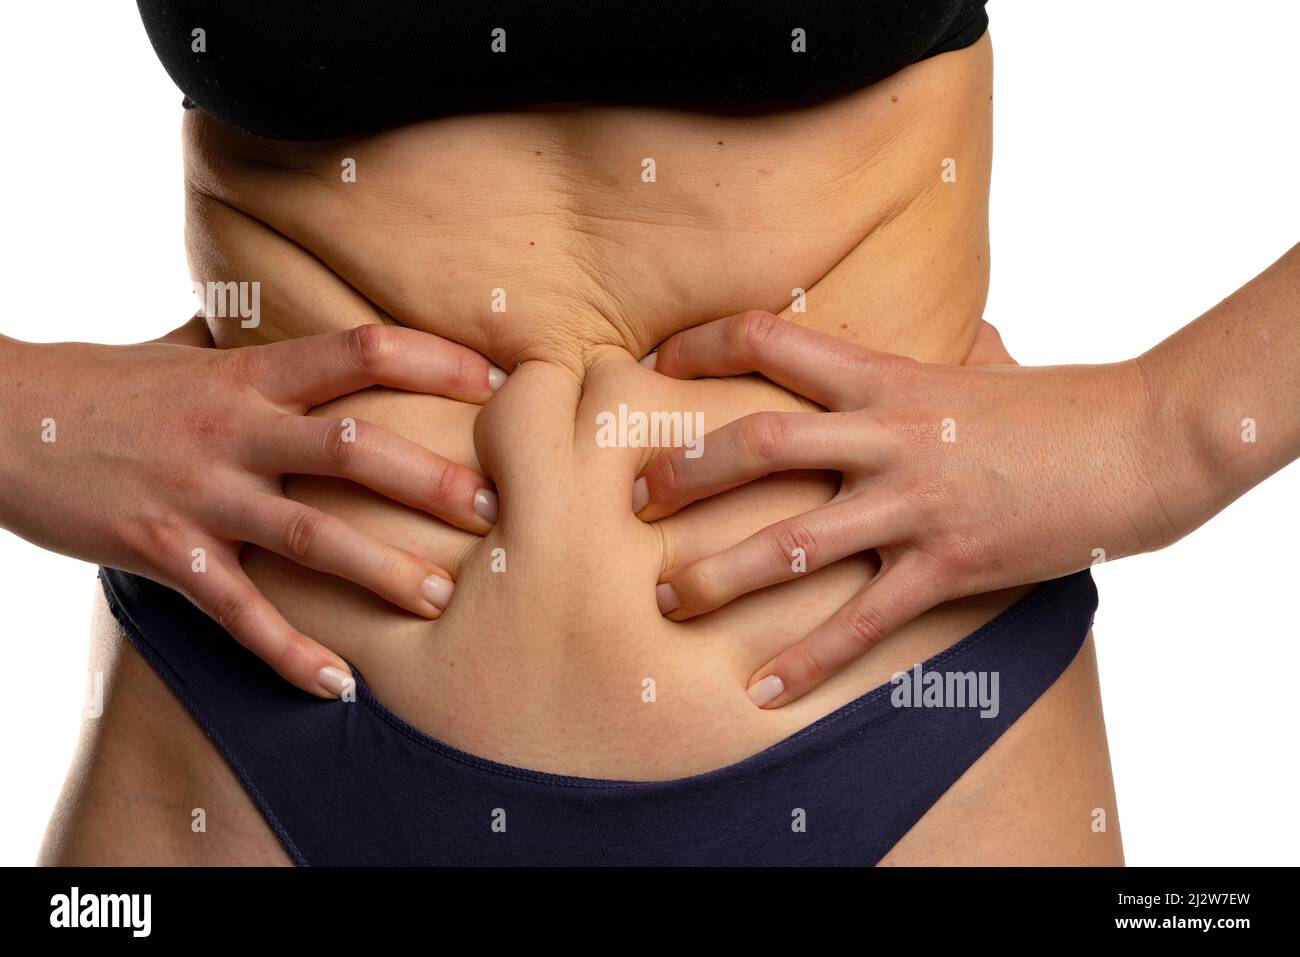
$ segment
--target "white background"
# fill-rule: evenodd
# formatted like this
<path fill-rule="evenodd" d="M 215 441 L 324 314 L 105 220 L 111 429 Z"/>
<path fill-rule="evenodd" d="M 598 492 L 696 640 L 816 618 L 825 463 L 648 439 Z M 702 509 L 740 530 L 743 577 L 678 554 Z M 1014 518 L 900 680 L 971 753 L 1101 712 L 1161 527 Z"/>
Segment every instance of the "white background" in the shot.
<path fill-rule="evenodd" d="M 987 313 L 1021 363 L 1109 361 L 1141 352 L 1233 291 L 1300 239 L 1300 128 L 1296 124 L 1300 3 L 1092 2 L 997 0 L 990 8 L 996 63 L 992 289 Z M 1101 600 L 1095 628 L 1125 847 L 1130 864 L 1300 864 L 1300 815 L 1296 814 L 1295 680 L 1300 676 L 1294 542 L 1300 535 L 1300 467 L 1292 465 L 1175 547 L 1097 569 Z M 183 254 L 179 140 L 180 96 L 154 57 L 132 3 L 10 4 L 0 38 L 0 154 L 4 162 L 0 332 L 23 339 L 126 342 L 155 337 L 194 312 Z M 32 863 L 76 740 L 86 681 L 87 626 L 93 567 L 45 552 L 0 531 L 0 620 L 5 666 L 0 697 L 0 864 Z"/>

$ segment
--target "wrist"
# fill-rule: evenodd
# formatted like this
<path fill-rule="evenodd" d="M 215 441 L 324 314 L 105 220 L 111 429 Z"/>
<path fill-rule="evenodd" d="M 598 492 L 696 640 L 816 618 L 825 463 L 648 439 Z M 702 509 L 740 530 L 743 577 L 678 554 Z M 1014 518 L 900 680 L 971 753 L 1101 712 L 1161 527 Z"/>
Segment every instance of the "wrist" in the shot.
<path fill-rule="evenodd" d="M 1224 435 L 1218 419 L 1206 405 L 1204 395 L 1185 379 L 1186 368 L 1172 357 L 1156 349 L 1120 364 L 1131 368 L 1141 395 L 1136 455 L 1145 492 L 1138 500 L 1144 502 L 1143 551 L 1154 551 L 1174 543 L 1205 522 L 1234 498 L 1220 464 L 1225 456 Z"/>

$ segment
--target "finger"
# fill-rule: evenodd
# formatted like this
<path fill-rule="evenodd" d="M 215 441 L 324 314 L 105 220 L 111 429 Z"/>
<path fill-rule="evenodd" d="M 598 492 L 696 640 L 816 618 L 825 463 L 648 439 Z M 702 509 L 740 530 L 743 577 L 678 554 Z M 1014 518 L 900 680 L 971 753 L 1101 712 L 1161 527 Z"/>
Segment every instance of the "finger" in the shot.
<path fill-rule="evenodd" d="M 184 590 L 188 598 L 207 615 L 215 620 L 240 644 L 269 665 L 288 682 L 302 690 L 322 698 L 341 698 L 352 683 L 350 667 L 340 657 L 292 627 L 252 583 L 236 562 L 229 569 L 213 562 L 202 575 L 195 575 Z"/>
<path fill-rule="evenodd" d="M 867 465 L 873 460 L 870 437 L 864 418 L 834 413 L 786 413 L 765 412 L 748 415 L 706 434 L 697 449 L 676 448 L 657 458 L 633 484 L 633 511 L 646 522 L 672 514 L 692 503 L 775 472 L 805 469 L 842 471 Z"/>
<path fill-rule="evenodd" d="M 780 707 L 799 698 L 869 650 L 898 628 L 943 600 L 938 588 L 927 586 L 920 561 L 900 560 L 886 568 L 857 595 L 809 635 L 774 659 L 752 676 L 747 693 L 757 707 Z"/>
<path fill-rule="evenodd" d="M 973 343 L 964 364 L 969 365 L 1004 364 L 1018 364 L 1006 350 L 999 332 L 991 323 L 981 320 Z"/>
<path fill-rule="evenodd" d="M 479 403 L 487 401 L 507 376 L 484 357 L 463 346 L 428 333 L 402 327 L 372 324 L 359 326 L 345 332 L 329 333 L 229 351 L 255 386 L 272 401 L 305 409 L 371 386 L 381 386 Z"/>
<path fill-rule="evenodd" d="M 402 504 L 433 514 L 456 527 L 484 535 L 496 520 L 498 508 L 496 493 L 479 473 L 369 422 L 353 419 L 334 420 L 283 414 L 261 430 L 253 446 L 250 467 L 274 474 L 288 473 L 337 477 L 358 483 Z"/>
<path fill-rule="evenodd" d="M 868 549 L 896 542 L 903 531 L 901 517 L 887 506 L 871 507 L 861 497 L 846 499 L 770 526 L 727 549 L 676 570 L 656 589 L 661 612 L 677 622 L 714 610 L 747 593 L 791 580 Z"/>
<path fill-rule="evenodd" d="M 875 393 L 887 368 L 901 360 L 897 357 L 868 350 L 837 338 L 795 325 L 770 313 L 754 310 L 706 323 L 671 336 L 657 349 L 654 370 L 674 378 L 726 377 L 755 372 L 827 408 L 837 410 L 860 407 Z"/>
<path fill-rule="evenodd" d="M 280 496 L 260 495 L 243 504 L 229 536 L 267 549 L 306 567 L 354 582 L 397 606 L 428 618 L 438 618 L 450 599 L 453 589 L 451 576 L 440 567 L 412 553 L 384 544 L 332 515 Z"/>

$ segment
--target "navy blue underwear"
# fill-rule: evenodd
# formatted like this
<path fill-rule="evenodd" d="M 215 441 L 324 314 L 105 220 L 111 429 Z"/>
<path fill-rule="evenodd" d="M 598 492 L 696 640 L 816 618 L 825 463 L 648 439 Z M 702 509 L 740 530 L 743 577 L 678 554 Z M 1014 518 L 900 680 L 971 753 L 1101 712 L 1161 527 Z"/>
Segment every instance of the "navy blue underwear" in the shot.
<path fill-rule="evenodd" d="M 108 603 L 132 643 L 161 676 L 216 745 L 294 862 L 301 865 L 641 865 L 869 865 L 878 862 L 947 790 L 1070 665 L 1093 623 L 1097 591 L 1088 571 L 1040 584 L 1020 601 L 946 650 L 756 755 L 721 769 L 676 780 L 640 782 L 562 776 L 514 767 L 474 756 L 428 736 L 396 716 L 376 698 L 358 671 L 355 702 L 320 700 L 289 686 L 180 595 L 143 578 L 105 567 L 99 573 Z M 987 692 L 996 687 L 996 709 L 974 699 L 980 681 Z"/>

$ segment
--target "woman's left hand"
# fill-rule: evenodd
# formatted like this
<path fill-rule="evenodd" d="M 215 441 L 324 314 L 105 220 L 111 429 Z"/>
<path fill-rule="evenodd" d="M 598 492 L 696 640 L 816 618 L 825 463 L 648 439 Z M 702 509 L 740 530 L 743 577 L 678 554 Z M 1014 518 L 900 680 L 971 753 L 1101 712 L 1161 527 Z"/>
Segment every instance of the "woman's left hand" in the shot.
<path fill-rule="evenodd" d="M 657 352 L 655 371 L 676 378 L 726 377 L 755 372 L 825 407 L 829 412 L 756 413 L 705 434 L 703 456 L 689 458 L 678 448 L 652 462 L 633 487 L 633 510 L 647 522 L 773 472 L 806 468 L 842 472 L 840 492 L 823 507 L 768 527 L 732 547 L 667 572 L 659 588 L 660 606 L 672 620 L 690 619 L 752 592 L 873 548 L 879 554 L 880 572 L 851 601 L 751 677 L 750 696 L 758 706 L 781 706 L 803 695 L 914 617 L 946 600 L 1066 575 L 1102 560 L 1165 546 L 1198 524 L 1164 499 L 1152 477 L 1178 465 L 1160 460 L 1141 360 L 1090 366 L 1021 367 L 1014 364 L 991 325 L 983 324 L 966 366 L 928 364 L 869 350 L 795 325 L 768 313 L 749 312 L 686 330 L 665 341 Z"/>

